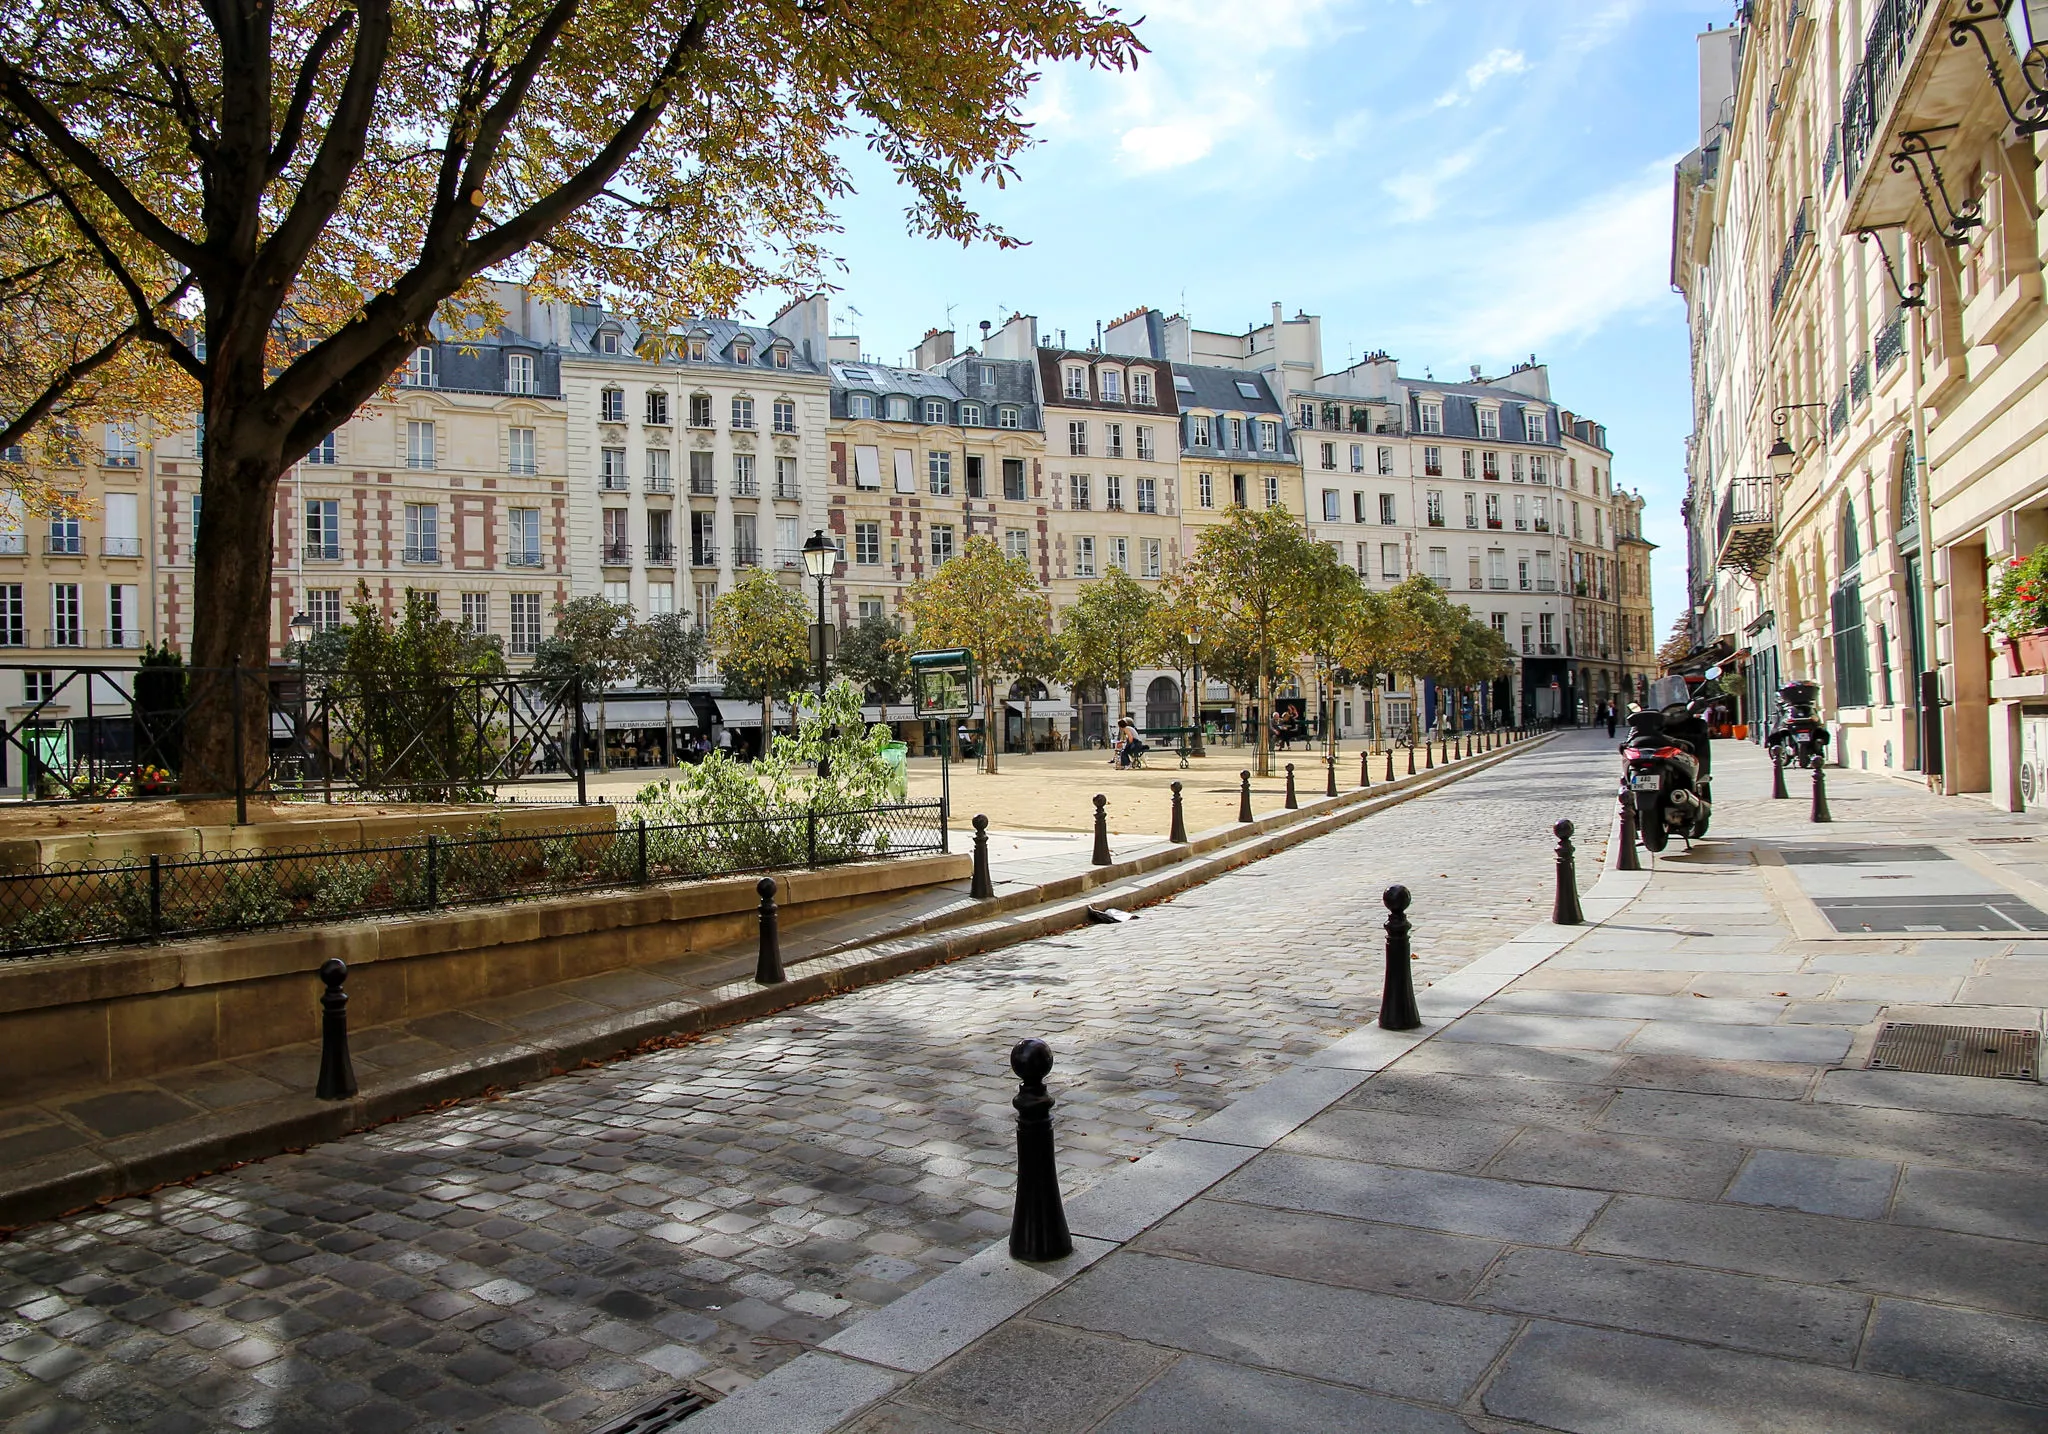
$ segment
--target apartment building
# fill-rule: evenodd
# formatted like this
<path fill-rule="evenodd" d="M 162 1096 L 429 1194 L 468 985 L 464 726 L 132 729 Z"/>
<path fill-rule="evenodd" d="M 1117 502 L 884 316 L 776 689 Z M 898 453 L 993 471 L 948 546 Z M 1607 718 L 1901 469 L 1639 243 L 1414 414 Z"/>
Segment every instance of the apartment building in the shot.
<path fill-rule="evenodd" d="M 674 333 L 650 333 L 628 318 L 583 305 L 549 305 L 548 322 L 561 347 L 572 490 L 569 536 L 574 591 L 629 605 L 640 618 L 683 610 L 708 627 L 713 602 L 751 570 L 766 568 L 794 584 L 802 581 L 801 547 L 815 530 L 825 527 L 830 379 L 826 369 L 827 301 L 821 294 L 794 302 L 763 327 L 714 317 L 694 320 Z"/>
<path fill-rule="evenodd" d="M 572 592 L 569 540 L 572 499 L 559 346 L 547 337 L 521 290 L 504 285 L 497 295 L 505 320 L 490 333 L 451 332 L 437 322 L 431 341 L 417 348 L 389 387 L 316 445 L 280 484 L 276 502 L 271 625 L 273 661 L 307 622 L 317 631 L 342 623 L 361 586 L 386 614 L 401 610 L 407 591 L 425 593 L 444 616 L 501 639 L 514 666 L 531 656 L 553 624 L 553 608 Z M 204 506 L 200 489 L 199 432 L 194 428 L 159 441 L 150 478 L 156 636 L 174 648 L 189 648 L 192 628 L 192 554 Z"/>
<path fill-rule="evenodd" d="M 1742 676 L 1747 716 L 1766 727 L 1777 683 L 1796 675 L 1821 684 L 1837 759 L 1861 768 L 1916 774 L 1940 791 L 1987 793 L 1996 806 L 2017 810 L 2048 775 L 2048 681 L 1985 633 L 1987 591 L 2001 565 L 2048 542 L 2048 434 L 2037 420 L 2048 348 L 2042 305 L 2041 140 L 2025 109 L 2043 38 L 2039 6 L 1957 8 L 1915 0 L 1763 2 L 1743 8 L 1734 27 L 1700 36 L 1701 146 L 1678 165 L 1672 268 L 1692 322 L 1694 410 L 1688 498 L 1693 669 L 1714 661 Z"/>
<path fill-rule="evenodd" d="M 18 720 L 27 708 L 43 703 L 45 718 L 86 717 L 86 684 L 63 679 L 61 668 L 132 668 L 154 629 L 145 595 L 153 585 L 142 525 L 157 459 L 155 437 L 144 425 L 108 423 L 78 435 L 43 474 L 68 500 L 63 514 L 29 519 L 17 503 L 0 506 L 0 660 L 9 670 L 0 674 L 0 699 Z M 114 688 L 95 682 L 94 702 L 117 697 Z M 7 458 L 18 463 L 23 455 L 15 450 Z"/>
<path fill-rule="evenodd" d="M 1621 694 L 1640 705 L 1648 702 L 1648 682 L 1658 675 L 1655 654 L 1659 644 L 1649 583 L 1651 556 L 1657 546 L 1642 535 L 1643 496 L 1618 487 L 1613 490 L 1610 509 L 1614 539 L 1619 635 L 1617 646 Z"/>
<path fill-rule="evenodd" d="M 1043 469 L 1044 433 L 1036 384 L 1035 341 L 1030 318 L 1017 315 L 979 348 L 956 353 L 952 331 L 929 331 L 909 369 L 861 359 L 857 336 L 832 339 L 827 512 L 830 533 L 842 548 L 839 576 L 830 593 L 840 625 L 898 612 L 908 587 L 956 554 L 972 536 L 990 536 L 1011 556 L 1026 558 L 1041 582 L 1051 582 L 1053 545 Z"/>

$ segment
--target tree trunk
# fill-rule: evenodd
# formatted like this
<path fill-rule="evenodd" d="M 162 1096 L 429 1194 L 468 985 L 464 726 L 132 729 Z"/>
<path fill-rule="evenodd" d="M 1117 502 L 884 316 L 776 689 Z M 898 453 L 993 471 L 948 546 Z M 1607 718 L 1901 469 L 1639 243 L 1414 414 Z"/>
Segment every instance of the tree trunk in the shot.
<path fill-rule="evenodd" d="M 765 684 L 762 699 L 762 713 L 761 736 L 758 747 L 757 760 L 767 756 L 772 741 L 773 729 L 772 721 L 774 706 L 771 688 Z"/>
<path fill-rule="evenodd" d="M 282 470 L 275 437 L 266 430 L 229 421 L 208 424 L 202 458 L 202 501 L 191 594 L 191 710 L 185 720 L 181 789 L 189 793 L 233 793 L 236 788 L 236 750 L 239 742 L 244 789 L 260 790 L 267 784 L 269 655 L 275 495 Z"/>
<path fill-rule="evenodd" d="M 984 679 L 985 690 L 984 701 L 983 770 L 990 775 L 998 774 L 998 753 L 1000 745 L 1000 725 L 995 716 L 995 699 L 996 685 L 992 676 Z"/>
<path fill-rule="evenodd" d="M 675 741 L 675 732 L 672 708 L 672 694 L 664 687 L 664 722 L 665 732 L 664 767 L 672 767 L 676 766 Z"/>
<path fill-rule="evenodd" d="M 598 769 L 600 773 L 608 772 L 608 742 L 604 688 L 601 683 L 599 690 L 597 706 Z"/>

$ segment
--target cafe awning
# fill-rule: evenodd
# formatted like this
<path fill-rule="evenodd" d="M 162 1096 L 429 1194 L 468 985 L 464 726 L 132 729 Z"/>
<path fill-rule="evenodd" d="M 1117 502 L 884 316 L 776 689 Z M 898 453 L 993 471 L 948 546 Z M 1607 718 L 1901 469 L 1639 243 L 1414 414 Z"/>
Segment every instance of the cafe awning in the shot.
<path fill-rule="evenodd" d="M 759 701 L 715 698 L 720 723 L 727 728 L 736 729 L 748 728 L 757 729 L 761 727 L 761 705 Z M 787 703 L 777 702 L 773 714 L 774 725 L 779 729 L 793 727 L 793 710 Z"/>
<path fill-rule="evenodd" d="M 629 699 L 605 702 L 603 710 L 604 723 L 609 731 L 627 728 L 660 728 L 665 725 L 664 704 L 659 700 Z M 693 729 L 699 724 L 690 701 L 678 699 L 672 705 L 673 725 L 678 729 Z M 586 725 L 594 730 L 598 720 L 598 704 L 586 701 Z M 754 725 L 758 725 L 758 711 Z"/>
<path fill-rule="evenodd" d="M 1076 709 L 1067 701 L 1047 698 L 1043 700 L 1034 699 L 1029 705 L 1028 711 L 1031 719 L 1072 719 L 1076 714 Z M 1009 709 L 1023 715 L 1026 711 L 1026 704 L 1020 699 L 1009 699 L 1006 704 Z"/>

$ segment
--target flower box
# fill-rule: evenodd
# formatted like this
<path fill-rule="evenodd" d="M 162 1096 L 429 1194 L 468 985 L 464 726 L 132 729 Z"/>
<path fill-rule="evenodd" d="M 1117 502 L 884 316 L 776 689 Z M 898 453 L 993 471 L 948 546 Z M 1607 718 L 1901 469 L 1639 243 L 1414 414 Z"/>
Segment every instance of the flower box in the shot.
<path fill-rule="evenodd" d="M 2007 640 L 2008 651 L 2017 675 L 2037 675 L 2048 674 L 2048 629 L 2038 629 L 2009 636 Z"/>

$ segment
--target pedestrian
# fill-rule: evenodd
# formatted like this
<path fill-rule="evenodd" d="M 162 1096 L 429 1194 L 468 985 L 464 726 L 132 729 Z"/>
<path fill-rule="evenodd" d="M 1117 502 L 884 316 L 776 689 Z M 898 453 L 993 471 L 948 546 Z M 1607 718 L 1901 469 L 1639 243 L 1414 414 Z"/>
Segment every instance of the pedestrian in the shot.
<path fill-rule="evenodd" d="M 1608 738 L 1613 739 L 1616 734 L 1618 717 L 1616 704 L 1610 699 L 1603 706 L 1605 724 Z"/>

